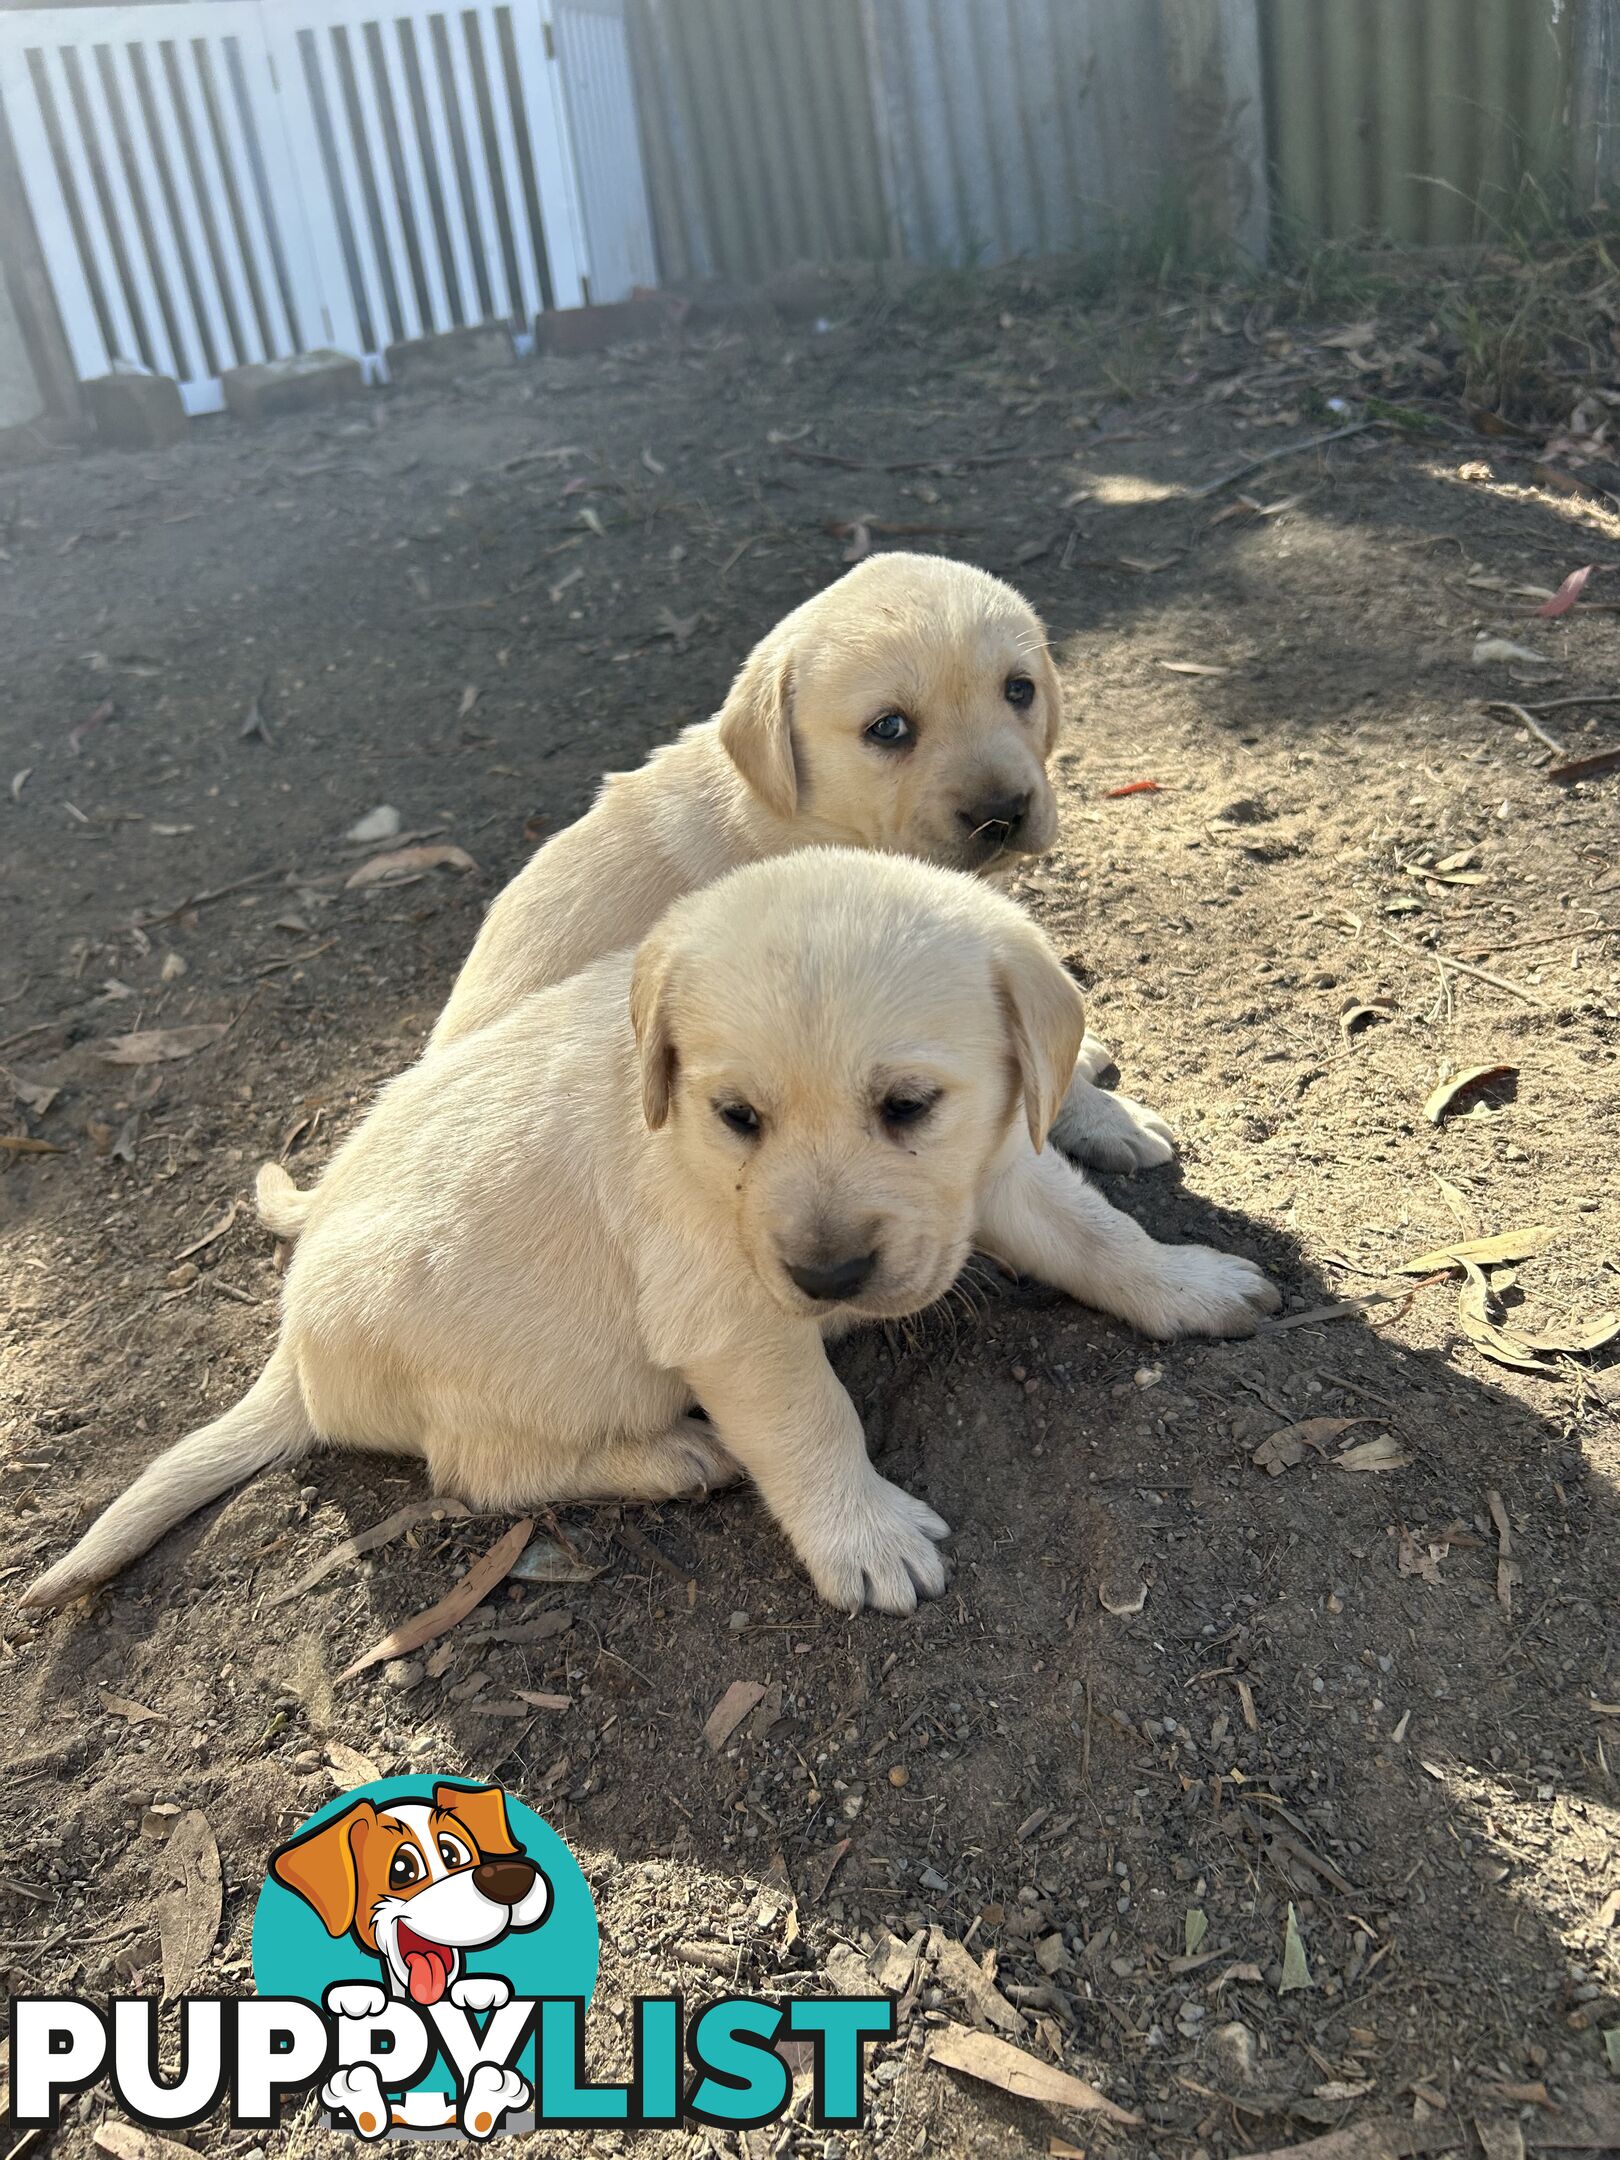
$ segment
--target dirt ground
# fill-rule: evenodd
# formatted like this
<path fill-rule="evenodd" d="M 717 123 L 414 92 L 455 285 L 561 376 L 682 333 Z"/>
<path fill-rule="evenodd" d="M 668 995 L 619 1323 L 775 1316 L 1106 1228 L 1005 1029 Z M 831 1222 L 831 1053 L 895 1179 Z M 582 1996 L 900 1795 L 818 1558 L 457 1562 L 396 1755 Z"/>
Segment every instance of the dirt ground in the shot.
<path fill-rule="evenodd" d="M 1448 402 L 1213 487 L 1249 459 L 1355 420 L 1426 317 L 1290 324 L 1220 298 L 1104 307 L 1015 276 L 829 309 L 829 325 L 691 321 L 667 343 L 537 364 L 246 433 L 218 420 L 166 455 L 79 455 L 0 479 L 0 1083 L 0 1394 L 6 1527 L 0 1549 L 0 1949 L 10 1990 L 156 1991 L 184 1944 L 159 1940 L 168 1808 L 201 1810 L 223 1856 L 223 1920 L 192 1962 L 196 1992 L 245 1989 L 251 1915 L 270 1847 L 366 1765 L 505 1779 L 570 1838 L 597 1894 L 604 1940 L 593 2061 L 621 2072 L 636 1993 L 855 1988 L 880 1969 L 905 1997 L 865 2133 L 775 2130 L 644 2135 L 637 2151 L 962 2156 L 1244 2152 L 1393 2120 L 1392 2153 L 1465 2147 L 1618 2146 L 1620 1376 L 1613 1349 L 1493 1362 L 1461 1324 L 1458 1273 L 1400 1266 L 1462 1236 L 1546 1227 L 1545 1249 L 1492 1272 L 1505 1328 L 1549 1341 L 1620 1307 L 1620 771 L 1560 782 L 1546 768 L 1620 744 L 1620 516 Z M 259 1480 L 67 1614 L 24 1615 L 15 1593 L 154 1452 L 240 1392 L 273 1340 L 278 1275 L 244 1195 L 266 1156 L 307 1181 L 422 1039 L 492 895 L 613 769 L 714 708 L 749 643 L 866 542 L 954 551 L 1015 580 L 1047 615 L 1070 689 L 1061 845 L 1019 888 L 1076 968 L 1129 1088 L 1177 1126 L 1178 1166 L 1104 1184 L 1159 1235 L 1216 1241 L 1260 1259 L 1287 1293 L 1284 1324 L 1249 1343 L 1153 1346 L 1043 1290 L 975 1272 L 946 1309 L 838 1352 L 880 1463 L 954 1524 L 952 1590 L 907 1623 L 827 1612 L 746 1493 L 690 1509 L 564 1510 L 555 1524 L 591 1579 L 505 1589 L 439 1651 L 338 1683 L 344 1663 L 446 1590 L 505 1523 L 429 1519 L 286 1597 L 323 1554 L 424 1495 L 407 1467 L 350 1455 Z M 999 2031 L 1142 2117 L 1136 2129 L 1018 2099 L 926 2059 L 942 2018 Z M 354 890 L 348 827 L 381 805 L 476 864 Z M 106 1061 L 114 1035 L 225 1023 L 189 1057 L 134 1069 Z M 272 2140 L 202 2126 L 199 2150 L 332 2147 L 305 2110 Z M 735 1679 L 769 1691 L 716 1759 L 700 1728 Z M 1561 751 L 1481 703 L 1603 694 L 1538 717 Z M 1576 609 L 1535 621 L 1540 598 L 1583 563 L 1600 566 Z M 46 2146 L 81 2155 L 108 2103 L 92 2095 Z M 1508 1069 L 1428 1118 L 1437 1082 L 1477 1065 Z M 619 2134 L 557 2133 L 558 2152 L 624 2150 Z M 1482 633 L 1548 656 L 1472 659 Z M 1290 1907 L 1309 1973 L 1283 1969 Z"/>

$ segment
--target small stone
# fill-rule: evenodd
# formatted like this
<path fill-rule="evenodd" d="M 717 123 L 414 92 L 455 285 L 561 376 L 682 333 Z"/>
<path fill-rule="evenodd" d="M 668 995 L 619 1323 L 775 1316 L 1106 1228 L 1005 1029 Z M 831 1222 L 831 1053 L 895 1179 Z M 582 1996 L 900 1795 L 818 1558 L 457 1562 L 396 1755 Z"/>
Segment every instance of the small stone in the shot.
<path fill-rule="evenodd" d="M 919 1879 L 921 1886 L 928 1891 L 941 1895 L 946 1894 L 949 1888 L 947 1881 L 932 1866 L 926 1866 L 920 1872 Z"/>
<path fill-rule="evenodd" d="M 1163 1377 L 1162 1366 L 1144 1366 L 1137 1369 L 1134 1374 L 1134 1382 L 1139 1389 L 1148 1390 L 1161 1384 Z"/>
<path fill-rule="evenodd" d="M 195 1262 L 188 1260 L 170 1269 L 164 1278 L 170 1288 L 182 1288 L 190 1285 L 198 1280 L 200 1271 Z"/>
<path fill-rule="evenodd" d="M 425 1667 L 421 1661 L 413 1659 L 396 1659 L 384 1664 L 384 1679 L 389 1686 L 401 1692 L 408 1691 L 420 1685 L 425 1676 Z"/>
<path fill-rule="evenodd" d="M 906 1766 L 902 1764 L 896 1764 L 888 1770 L 888 1782 L 895 1788 L 902 1788 L 909 1783 L 909 1772 Z"/>
<path fill-rule="evenodd" d="M 746 1629 L 750 1623 L 750 1614 L 745 1610 L 738 1609 L 731 1612 L 728 1619 L 728 1628 L 733 1632 L 740 1632 Z"/>
<path fill-rule="evenodd" d="M 298 1751 L 293 1757 L 292 1766 L 295 1774 L 306 1775 L 319 1771 L 322 1767 L 322 1757 L 316 1749 L 306 1748 Z"/>

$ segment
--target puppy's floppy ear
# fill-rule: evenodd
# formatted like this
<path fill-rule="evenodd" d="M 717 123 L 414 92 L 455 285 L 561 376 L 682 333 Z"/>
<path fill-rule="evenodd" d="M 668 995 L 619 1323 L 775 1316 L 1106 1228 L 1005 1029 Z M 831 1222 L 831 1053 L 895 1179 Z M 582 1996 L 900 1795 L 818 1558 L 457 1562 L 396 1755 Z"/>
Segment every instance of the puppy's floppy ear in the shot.
<path fill-rule="evenodd" d="M 995 979 L 1012 1053 L 1018 1071 L 1026 1120 L 1033 1145 L 1040 1152 L 1070 1084 L 1084 1035 L 1085 1011 L 1082 996 L 1045 938 L 1030 924 L 1008 938 L 996 956 Z"/>
<path fill-rule="evenodd" d="M 515 1855 L 522 1851 L 512 1836 L 507 1817 L 504 1790 L 498 1787 L 467 1788 L 448 1784 L 434 1786 L 433 1803 L 435 1810 L 455 1816 L 471 1835 L 480 1855 L 485 1857 Z"/>
<path fill-rule="evenodd" d="M 676 1052 L 671 1031 L 673 960 L 665 942 L 655 932 L 638 948 L 633 967 L 630 994 L 630 1016 L 640 1057 L 644 1117 L 650 1130 L 660 1130 L 668 1119 L 676 1066 Z"/>
<path fill-rule="evenodd" d="M 359 1895 L 356 1842 L 362 1843 L 377 1821 L 377 1812 L 371 1800 L 364 1800 L 281 1848 L 272 1856 L 271 1876 L 314 1908 L 330 1936 L 337 1937 L 348 1933 L 357 1918 Z"/>
<path fill-rule="evenodd" d="M 778 816 L 790 819 L 797 808 L 798 784 L 791 733 L 793 674 L 791 646 L 772 636 L 755 647 L 734 680 L 718 719 L 720 744 L 754 793 Z"/>

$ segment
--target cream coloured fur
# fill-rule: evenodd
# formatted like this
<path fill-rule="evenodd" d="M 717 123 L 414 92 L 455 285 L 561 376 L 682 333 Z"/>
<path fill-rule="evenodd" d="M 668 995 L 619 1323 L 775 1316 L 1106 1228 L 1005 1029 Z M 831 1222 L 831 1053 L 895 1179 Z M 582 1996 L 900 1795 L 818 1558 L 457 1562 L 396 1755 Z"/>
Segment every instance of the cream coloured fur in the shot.
<path fill-rule="evenodd" d="M 1040 1138 L 1048 1131 L 1083 1038 L 1083 1003 L 1048 943 L 1017 906 L 981 882 L 903 857 L 818 848 L 748 867 L 677 903 L 637 951 L 603 959 L 398 1078 L 301 1200 L 279 1169 L 260 1173 L 267 1219 L 301 1234 L 286 1279 L 281 1337 L 262 1377 L 237 1407 L 160 1458 L 27 1595 L 33 1604 L 62 1602 L 123 1565 L 183 1515 L 252 1472 L 326 1443 L 422 1456 L 436 1488 L 492 1510 L 591 1498 L 672 1498 L 748 1473 L 825 1599 L 900 1613 L 944 1585 L 941 1517 L 872 1469 L 856 1411 L 825 1357 L 824 1340 L 863 1319 L 911 1314 L 941 1296 L 975 1246 L 1157 1336 L 1248 1333 L 1278 1297 L 1252 1263 L 1198 1246 L 1159 1246 Z M 870 1255 L 870 1278 L 839 1302 L 818 1303 L 793 1273 Z"/>
<path fill-rule="evenodd" d="M 431 1047 L 443 1047 L 503 1015 L 520 999 L 643 937 L 671 902 L 744 864 L 815 844 L 869 847 L 994 876 L 1054 844 L 1058 819 L 1046 768 L 1062 723 L 1062 694 L 1041 621 L 1017 591 L 979 569 L 942 558 L 895 552 L 870 558 L 777 623 L 746 659 L 717 718 L 687 730 L 634 772 L 609 776 L 593 809 L 542 847 L 495 901 L 433 1032 Z M 1152 1110 L 1090 1084 L 1111 1060 L 1105 1045 L 1089 1037 L 1053 1134 L 1063 1149 L 1098 1168 L 1122 1171 L 1168 1161 L 1174 1150 L 1169 1128 Z M 983 805 L 1027 795 L 1025 818 L 1009 839 L 975 815 Z M 912 733 L 899 749 L 875 744 L 865 732 L 882 714 L 904 714 Z M 1028 706 L 1009 703 L 1008 684 L 1028 682 Z"/>

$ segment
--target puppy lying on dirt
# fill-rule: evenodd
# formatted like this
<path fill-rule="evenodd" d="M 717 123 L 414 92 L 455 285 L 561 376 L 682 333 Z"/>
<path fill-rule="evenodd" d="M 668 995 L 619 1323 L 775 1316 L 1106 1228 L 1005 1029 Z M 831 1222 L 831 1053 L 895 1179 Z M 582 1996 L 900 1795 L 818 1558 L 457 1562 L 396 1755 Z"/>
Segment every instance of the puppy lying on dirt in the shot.
<path fill-rule="evenodd" d="M 869 559 L 779 622 L 746 659 L 717 718 L 689 729 L 635 772 L 610 776 L 590 813 L 545 844 L 495 901 L 430 1040 L 441 1048 L 508 1012 L 517 1001 L 642 938 L 673 900 L 744 864 L 815 844 L 861 846 L 991 875 L 1053 846 L 1058 818 L 1046 767 L 1061 728 L 1062 695 L 1040 620 L 1014 589 L 978 569 L 936 557 L 893 552 Z M 1128 1170 L 1168 1161 L 1174 1152 L 1169 1126 L 1150 1109 L 1090 1084 L 1111 1060 L 1106 1046 L 1091 1037 L 1052 1134 L 1064 1151 L 1102 1170 Z"/>
<path fill-rule="evenodd" d="M 676 905 L 637 951 L 604 959 L 395 1080 L 308 1195 L 274 1165 L 259 1172 L 260 1208 L 274 1229 L 299 1238 L 286 1280 L 281 1338 L 262 1376 L 237 1406 L 163 1455 L 26 1596 L 36 1606 L 63 1601 L 117 1570 L 188 1513 L 255 1471 L 299 1460 L 321 1442 L 423 1456 L 435 1487 L 491 1511 L 582 1499 L 673 1498 L 749 1474 L 826 1600 L 902 1613 L 942 1588 L 944 1521 L 872 1469 L 855 1409 L 827 1361 L 823 1341 L 859 1321 L 913 1314 L 941 1296 L 976 1246 L 1155 1336 L 1247 1334 L 1279 1298 L 1254 1264 L 1201 1246 L 1159 1246 L 1043 1140 L 1071 1076 L 1083 1032 L 1083 1002 L 1050 946 L 1017 905 L 977 881 L 897 856 L 813 849 L 741 870 Z"/>

